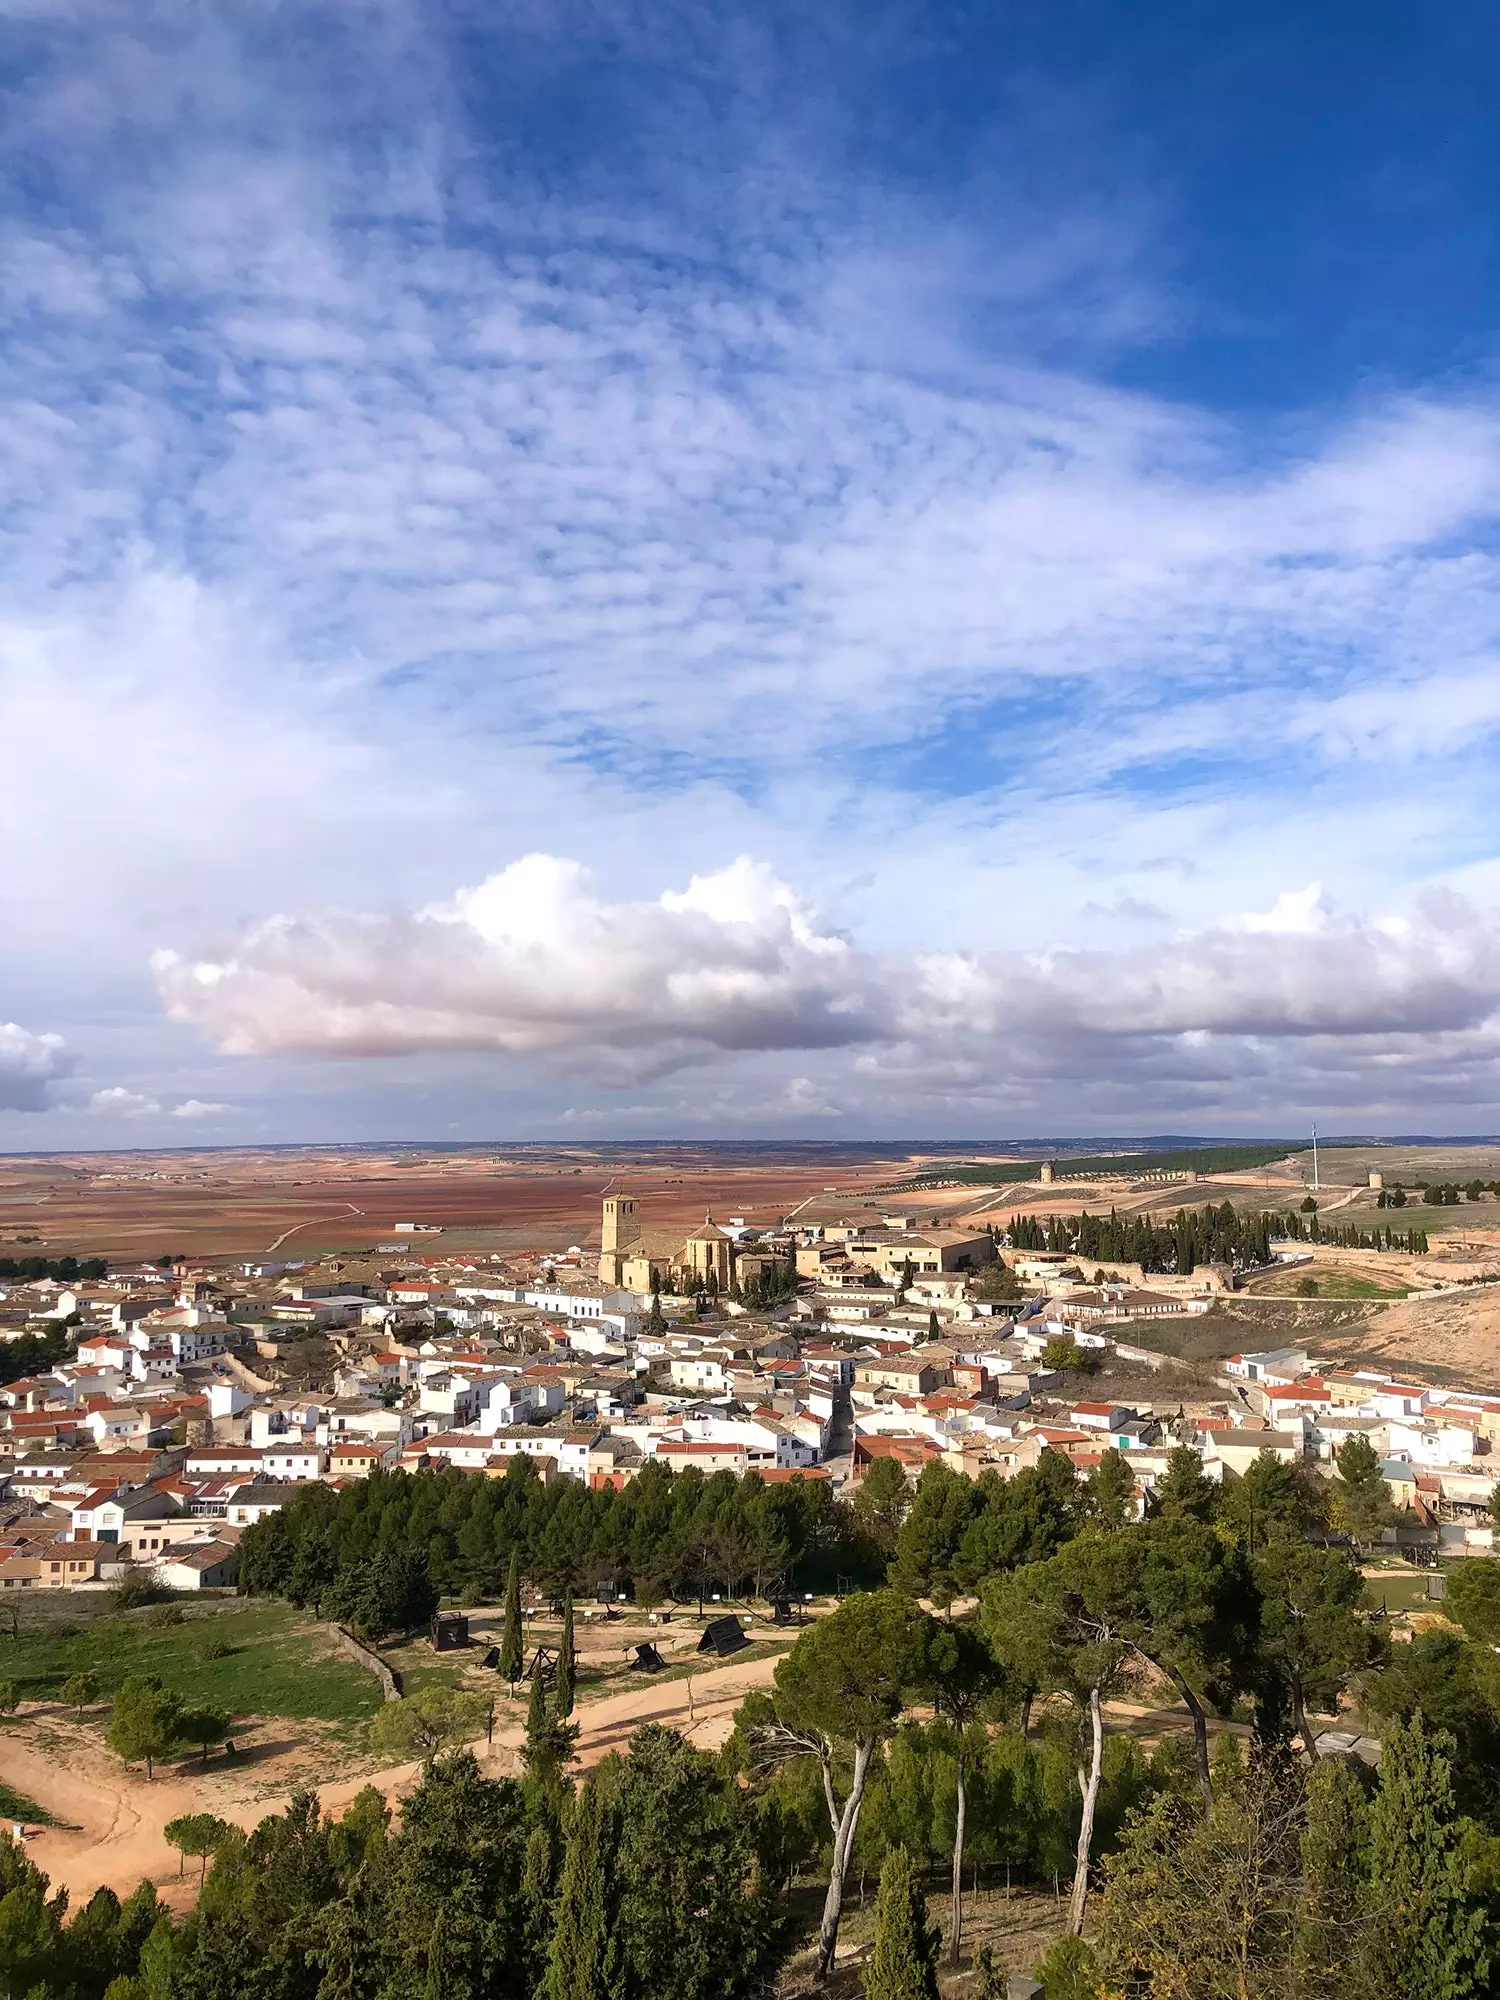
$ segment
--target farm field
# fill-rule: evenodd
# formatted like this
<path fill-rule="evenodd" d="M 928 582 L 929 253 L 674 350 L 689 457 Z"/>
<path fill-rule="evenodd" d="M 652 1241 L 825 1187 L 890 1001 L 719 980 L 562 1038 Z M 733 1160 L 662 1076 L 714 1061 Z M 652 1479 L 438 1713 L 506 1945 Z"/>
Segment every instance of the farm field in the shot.
<path fill-rule="evenodd" d="M 413 1251 L 555 1251 L 598 1243 L 600 1195 L 611 1185 L 627 1185 L 639 1203 L 646 1229 L 684 1229 L 709 1210 L 766 1225 L 829 1189 L 856 1201 L 890 1180 L 894 1161 L 876 1148 L 807 1157 L 808 1148 L 715 1148 L 601 1152 L 570 1149 L 528 1156 L 478 1149 L 442 1154 L 358 1148 L 80 1156 L 0 1162 L 0 1248 L 49 1255 L 102 1255 L 121 1261 L 181 1253 L 198 1257 L 306 1257 L 340 1251 L 357 1254 L 391 1241 L 398 1221 L 436 1224 L 442 1233 L 411 1237 Z M 922 1204 L 929 1213 L 946 1203 L 933 1197 Z M 965 1200 L 961 1189 L 945 1205 Z"/>
<path fill-rule="evenodd" d="M 442 1233 L 411 1237 L 411 1250 L 501 1254 L 596 1246 L 601 1193 L 626 1186 L 639 1203 L 645 1230 L 678 1231 L 711 1211 L 763 1226 L 823 1197 L 911 1208 L 956 1222 L 1003 1223 L 1010 1213 L 1076 1215 L 1082 1207 L 1161 1212 L 1227 1200 L 1246 1208 L 1294 1208 L 1312 1184 L 1310 1156 L 1303 1153 L 1203 1174 L 1198 1180 L 1005 1181 L 1025 1163 L 995 1161 L 992 1185 L 979 1184 L 987 1166 L 971 1152 L 961 1161 L 901 1146 L 683 1145 L 425 1148 L 352 1146 L 86 1154 L 0 1159 L 0 1251 L 105 1256 L 120 1262 L 180 1253 L 200 1258 L 315 1257 L 332 1253 L 365 1254 L 394 1241 L 397 1222 L 433 1223 Z M 1500 1147 L 1394 1151 L 1328 1149 L 1323 1168 L 1325 1214 L 1367 1228 L 1378 1218 L 1442 1237 L 1444 1251 L 1474 1237 L 1477 1251 L 1500 1257 L 1500 1201 L 1382 1212 L 1363 1183 L 1372 1162 L 1393 1182 L 1500 1176 Z M 942 1181 L 950 1166 L 964 1181 L 899 1195 L 887 1192 L 913 1179 Z"/>

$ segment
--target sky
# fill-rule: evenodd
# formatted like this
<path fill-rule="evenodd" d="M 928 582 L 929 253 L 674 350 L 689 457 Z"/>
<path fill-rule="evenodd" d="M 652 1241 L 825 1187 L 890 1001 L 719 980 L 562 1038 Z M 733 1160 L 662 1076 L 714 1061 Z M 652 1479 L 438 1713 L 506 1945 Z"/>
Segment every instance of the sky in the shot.
<path fill-rule="evenodd" d="M 1203 0 L 849 1 L 0 0 L 0 852 L 0 1150 L 397 1139 L 998 1137 L 1039 1133 L 1482 1131 L 1500 1127 L 1500 343 L 1500 18 L 1482 0 L 1222 9 Z"/>

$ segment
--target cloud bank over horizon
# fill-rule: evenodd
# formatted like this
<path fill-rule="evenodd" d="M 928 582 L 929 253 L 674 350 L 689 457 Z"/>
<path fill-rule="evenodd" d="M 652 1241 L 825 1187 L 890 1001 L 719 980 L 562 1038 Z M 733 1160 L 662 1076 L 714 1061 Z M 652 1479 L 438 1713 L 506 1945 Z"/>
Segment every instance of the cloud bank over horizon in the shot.
<path fill-rule="evenodd" d="M 1306 1070 L 1340 1048 L 1344 1065 L 1376 1064 L 1392 1077 L 1393 1105 L 1415 1107 L 1443 1091 L 1454 1064 L 1492 1059 L 1500 1032 L 1500 929 L 1454 893 L 1429 893 L 1409 917 L 1368 918 L 1331 909 L 1318 883 L 1206 928 L 1123 949 L 876 954 L 827 929 L 788 884 L 748 857 L 650 901 L 603 902 L 579 863 L 534 853 L 445 902 L 403 915 L 274 916 L 249 928 L 222 957 L 189 959 L 164 948 L 153 961 L 166 1009 L 232 1056 L 308 1055 L 356 1060 L 470 1052 L 522 1060 L 621 1090 L 734 1056 L 823 1051 L 855 1055 L 843 1082 L 853 1110 L 877 1091 L 915 1102 L 945 1081 L 981 1094 L 1026 1075 L 1109 1081 L 1111 1092 L 1153 1087 L 1168 1063 L 1203 1079 L 1254 1069 L 1297 1101 Z M 840 1109 L 808 1078 L 796 1080 L 811 1115 Z"/>
<path fill-rule="evenodd" d="M 1230 67 L 1183 0 L 1151 0 L 1079 65 L 1073 0 L 1000 30 L 960 9 L 669 5 L 651 17 L 381 0 L 265 11 L 238 0 L 0 8 L 0 316 L 13 392 L 0 410 L 0 731 L 21 747 L 0 796 L 2 969 L 0 1107 L 27 1142 L 92 1143 L 117 1120 L 134 1138 L 538 1134 L 568 1128 L 907 1132 L 1285 1127 L 1310 1115 L 1428 1127 L 1497 1123 L 1500 696 L 1500 285 L 1460 226 L 1498 170 L 1465 39 L 1478 0 L 1423 37 L 1391 15 L 1334 38 L 1282 0 Z M 1388 121 L 1382 152 L 1340 110 L 1351 89 L 1366 107 L 1418 102 L 1473 121 L 1475 156 L 1428 147 L 1421 118 Z"/>

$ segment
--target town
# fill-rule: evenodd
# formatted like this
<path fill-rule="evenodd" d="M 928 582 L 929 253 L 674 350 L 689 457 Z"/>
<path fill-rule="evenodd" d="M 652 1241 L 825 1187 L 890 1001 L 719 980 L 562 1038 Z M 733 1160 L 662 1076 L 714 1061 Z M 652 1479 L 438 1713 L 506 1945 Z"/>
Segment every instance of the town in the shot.
<path fill-rule="evenodd" d="M 1176 1447 L 1190 1446 L 1213 1481 L 1238 1478 L 1262 1455 L 1332 1473 L 1351 1438 L 1371 1446 L 1391 1504 L 1383 1539 L 1420 1560 L 1491 1552 L 1500 1400 L 1479 1386 L 1413 1381 L 1375 1366 L 1336 1366 L 1307 1344 L 1238 1353 L 1191 1376 L 1140 1332 L 1205 1315 L 1243 1280 L 1234 1263 L 1201 1263 L 1181 1275 L 1113 1261 L 1088 1268 L 1066 1249 L 1015 1249 L 1034 1229 L 956 1223 L 913 1205 L 816 1196 L 770 1227 L 708 1214 L 681 1238 L 647 1230 L 635 1199 L 620 1191 L 602 1197 L 597 1249 L 516 1255 L 444 1253 L 437 1224 L 400 1225 L 369 1257 L 87 1265 L 90 1275 L 21 1275 L 0 1281 L 0 1357 L 34 1352 L 44 1363 L 0 1385 L 0 1593 L 112 1589 L 139 1573 L 176 1592 L 233 1588 L 241 1535 L 315 1481 L 338 1488 L 376 1472 L 444 1467 L 500 1475 L 523 1453 L 540 1479 L 622 1488 L 650 1461 L 671 1469 L 822 1481 L 847 1498 L 882 1460 L 913 1484 L 933 1461 L 972 1478 L 1012 1475 L 1056 1451 L 1083 1477 L 1113 1452 L 1129 1471 L 1129 1512 L 1142 1517 Z M 1272 1245 L 1270 1263 L 1292 1274 L 1311 1254 L 1295 1236 Z"/>

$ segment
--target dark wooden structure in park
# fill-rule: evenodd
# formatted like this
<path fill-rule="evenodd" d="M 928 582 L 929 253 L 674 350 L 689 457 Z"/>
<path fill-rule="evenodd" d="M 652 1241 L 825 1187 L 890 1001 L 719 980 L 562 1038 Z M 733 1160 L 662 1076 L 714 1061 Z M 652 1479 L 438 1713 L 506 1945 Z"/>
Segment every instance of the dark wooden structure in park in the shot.
<path fill-rule="evenodd" d="M 726 1616 L 711 1621 L 705 1628 L 697 1648 L 699 1654 L 713 1653 L 719 1657 L 725 1657 L 743 1648 L 749 1643 L 738 1619 L 732 1616 Z"/>
<path fill-rule="evenodd" d="M 525 1669 L 522 1677 L 531 1680 L 540 1679 L 544 1688 L 551 1688 L 556 1679 L 560 1654 L 554 1649 L 540 1644 L 529 1666 Z"/>
<path fill-rule="evenodd" d="M 465 1648 L 470 1644 L 469 1623 L 466 1615 L 456 1611 L 441 1611 L 434 1617 L 430 1630 L 431 1641 L 437 1651 L 444 1652 Z"/>

